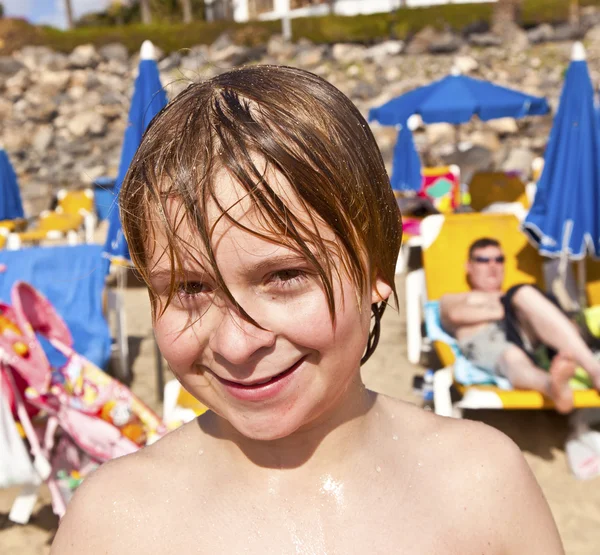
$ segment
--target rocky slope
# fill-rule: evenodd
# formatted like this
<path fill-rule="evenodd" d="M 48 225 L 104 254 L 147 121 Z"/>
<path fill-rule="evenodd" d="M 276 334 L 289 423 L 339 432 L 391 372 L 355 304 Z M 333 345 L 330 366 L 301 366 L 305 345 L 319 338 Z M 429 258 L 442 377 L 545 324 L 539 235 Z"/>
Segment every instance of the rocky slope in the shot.
<path fill-rule="evenodd" d="M 101 175 L 116 175 L 138 57 L 130 58 L 122 44 L 112 44 L 97 50 L 91 46 L 80 46 L 67 56 L 42 47 L 27 47 L 8 57 L 0 57 L 0 142 L 7 151 L 17 171 L 27 212 L 32 215 L 47 207 L 54 191 L 61 187 L 77 188 L 88 184 Z M 306 68 L 326 78 L 348 95 L 366 116 L 369 109 L 415 87 L 447 75 L 454 65 L 464 73 L 547 97 L 556 108 L 574 37 L 584 34 L 581 30 L 537 29 L 527 32 L 517 30 L 507 42 L 488 34 L 472 34 L 467 38 L 424 30 L 407 45 L 399 41 L 391 41 L 368 47 L 349 44 L 325 46 L 306 43 L 286 44 L 277 36 L 261 49 L 250 49 L 233 45 L 224 35 L 209 47 L 200 46 L 159 59 L 162 80 L 171 99 L 192 81 L 206 78 L 243 63 L 278 63 Z M 520 170 L 528 177 L 532 158 L 543 153 L 552 121 L 551 116 L 517 121 L 506 119 L 485 123 L 473 121 L 459 128 L 460 152 L 454 152 L 455 130 L 451 125 L 437 124 L 419 128 L 414 135 L 425 164 L 453 161 L 460 163 L 465 180 L 477 169 Z M 600 24 L 587 28 L 584 39 L 594 82 L 600 83 Z M 372 128 L 389 165 L 397 131 L 374 124 Z"/>

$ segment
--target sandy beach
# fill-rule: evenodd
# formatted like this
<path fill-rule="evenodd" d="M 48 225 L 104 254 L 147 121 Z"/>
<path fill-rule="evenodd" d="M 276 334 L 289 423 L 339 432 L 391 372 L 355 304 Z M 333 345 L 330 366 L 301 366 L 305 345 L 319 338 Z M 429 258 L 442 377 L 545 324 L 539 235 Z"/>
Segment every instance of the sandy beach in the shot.
<path fill-rule="evenodd" d="M 584 482 L 575 479 L 568 468 L 564 448 L 567 426 L 566 418 L 549 411 L 525 412 L 471 411 L 465 417 L 480 420 L 505 432 L 520 446 L 550 504 L 568 555 L 598 555 L 600 548 L 600 479 Z M 414 403 L 420 403 L 420 399 L 412 392 L 412 376 L 424 369 L 409 363 L 406 357 L 404 312 L 401 302 L 400 311 L 388 310 L 384 318 L 381 341 L 375 354 L 363 369 L 364 382 L 373 390 Z M 161 410 L 156 389 L 155 359 L 147 295 L 144 289 L 135 287 L 126 289 L 126 308 L 130 347 L 134 375 L 133 390 L 156 410 Z M 39 555 L 48 553 L 58 522 L 52 513 L 48 491 L 43 491 L 30 524 L 23 526 L 10 523 L 7 517 L 16 490 L 2 490 L 0 494 L 0 554 L 5 555 Z M 403 279 L 399 278 L 397 283 L 401 301 L 404 294 Z"/>

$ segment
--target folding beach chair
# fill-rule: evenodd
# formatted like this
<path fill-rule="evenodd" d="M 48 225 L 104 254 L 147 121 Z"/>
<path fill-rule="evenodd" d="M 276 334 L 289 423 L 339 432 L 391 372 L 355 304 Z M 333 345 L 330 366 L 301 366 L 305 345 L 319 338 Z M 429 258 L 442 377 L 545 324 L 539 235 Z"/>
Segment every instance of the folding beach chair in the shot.
<path fill-rule="evenodd" d="M 474 211 L 481 212 L 491 208 L 496 212 L 513 213 L 518 216 L 524 216 L 531 205 L 526 193 L 526 186 L 515 172 L 478 172 L 472 179 L 469 185 L 470 205 Z"/>
<path fill-rule="evenodd" d="M 97 219 L 95 214 L 94 191 L 90 188 L 75 190 L 62 189 L 57 192 L 55 209 L 56 213 L 83 217 L 83 223 L 85 242 L 89 243 L 93 242 L 93 235 Z"/>
<path fill-rule="evenodd" d="M 12 232 L 7 236 L 7 242 L 6 247 L 11 250 L 15 250 L 19 249 L 23 246 L 40 245 L 65 241 L 70 245 L 75 245 L 83 242 L 82 235 L 85 228 L 85 218 L 80 214 L 71 214 L 52 210 L 47 210 L 40 213 L 37 219 L 24 230 Z"/>
<path fill-rule="evenodd" d="M 488 384 L 476 385 L 469 382 L 485 381 L 475 368 L 467 365 L 454 340 L 444 333 L 439 322 L 439 299 L 444 293 L 469 291 L 465 273 L 469 245 L 479 237 L 496 237 L 501 242 L 506 258 L 504 288 L 520 283 L 530 283 L 542 286 L 542 259 L 529 243 L 519 229 L 519 222 L 515 216 L 504 214 L 455 214 L 431 216 L 422 221 L 421 227 L 424 269 L 415 272 L 414 281 L 420 281 L 420 295 L 415 301 L 423 306 L 427 328 L 435 350 L 444 367 L 436 372 L 434 378 L 434 402 L 436 414 L 460 416 L 463 409 L 533 409 L 552 408 L 552 402 L 539 392 L 507 389 Z M 585 389 L 574 391 L 575 408 L 600 407 L 600 395 L 594 390 Z M 407 322 L 407 326 L 420 327 L 420 305 L 411 314 L 412 322 Z M 451 387 L 455 387 L 461 398 L 457 401 L 452 401 Z M 458 383 L 459 375 L 464 383 Z"/>

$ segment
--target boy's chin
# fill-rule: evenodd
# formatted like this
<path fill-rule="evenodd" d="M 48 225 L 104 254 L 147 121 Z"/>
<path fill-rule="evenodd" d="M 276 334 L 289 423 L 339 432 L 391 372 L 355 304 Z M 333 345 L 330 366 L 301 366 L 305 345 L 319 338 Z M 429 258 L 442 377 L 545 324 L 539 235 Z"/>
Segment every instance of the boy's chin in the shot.
<path fill-rule="evenodd" d="M 249 417 L 241 418 L 236 415 L 228 418 L 229 422 L 238 432 L 248 439 L 259 441 L 274 441 L 282 439 L 291 435 L 306 423 L 307 418 L 303 418 L 303 415 L 293 415 L 289 413 L 282 415 L 268 414 L 262 415 L 258 414 L 254 414 Z"/>

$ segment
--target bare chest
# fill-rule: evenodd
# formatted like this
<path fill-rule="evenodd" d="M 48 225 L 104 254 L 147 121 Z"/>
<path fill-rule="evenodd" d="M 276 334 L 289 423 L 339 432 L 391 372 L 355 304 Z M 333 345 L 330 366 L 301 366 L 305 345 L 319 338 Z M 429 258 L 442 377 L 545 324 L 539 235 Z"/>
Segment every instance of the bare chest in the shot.
<path fill-rule="evenodd" d="M 277 554 L 330 555 L 356 553 L 403 553 L 414 555 L 492 553 L 483 538 L 465 538 L 454 515 L 450 518 L 435 508 L 435 500 L 429 498 L 426 502 L 400 491 L 381 491 L 375 487 L 373 493 L 360 498 L 349 493 L 336 496 L 302 495 L 281 499 L 277 504 L 267 497 L 258 495 L 253 499 L 242 495 L 236 499 L 229 493 L 200 504 L 191 502 L 165 514 L 153 524 L 154 539 L 150 542 L 153 553 L 248 554 Z M 139 552 L 148 552 L 146 547 Z M 137 545 L 141 548 L 144 540 Z"/>

